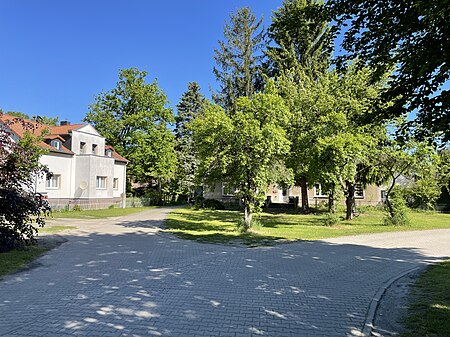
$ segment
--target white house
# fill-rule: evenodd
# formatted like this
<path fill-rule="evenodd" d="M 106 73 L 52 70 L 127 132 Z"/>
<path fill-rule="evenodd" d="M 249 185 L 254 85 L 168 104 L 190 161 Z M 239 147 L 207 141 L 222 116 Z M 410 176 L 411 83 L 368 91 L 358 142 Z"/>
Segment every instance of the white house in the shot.
<path fill-rule="evenodd" d="M 50 126 L 26 120 L 22 122 L 15 117 L 3 114 L 0 118 L 0 125 L 9 131 L 13 140 L 18 141 L 24 134 L 26 129 L 37 135 L 43 135 L 44 141 L 39 145 L 49 151 L 40 158 L 42 164 L 46 165 L 53 174 L 51 178 L 40 177 L 36 179 L 35 187 L 36 191 L 43 194 L 48 200 L 51 207 L 57 209 L 68 207 L 72 208 L 76 205 L 83 209 L 94 208 L 104 208 L 111 205 L 124 206 L 126 194 L 126 168 L 128 161 L 117 153 L 113 148 L 105 144 L 105 139 L 95 128 L 88 124 L 71 124 L 63 121 L 60 126 Z"/>

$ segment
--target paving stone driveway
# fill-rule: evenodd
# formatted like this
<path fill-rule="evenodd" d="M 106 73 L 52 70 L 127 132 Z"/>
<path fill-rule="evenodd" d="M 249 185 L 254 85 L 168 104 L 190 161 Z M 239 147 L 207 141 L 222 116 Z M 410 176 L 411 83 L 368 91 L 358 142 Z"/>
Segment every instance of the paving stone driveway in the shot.
<path fill-rule="evenodd" d="M 158 227 L 170 209 L 156 209 L 112 220 L 89 220 L 80 225 L 80 230 L 67 234 L 69 241 L 38 260 L 40 267 L 11 276 L 0 282 L 0 336 L 195 336 L 357 336 L 361 333 L 370 302 L 383 283 L 408 269 L 450 257 L 450 230 L 443 230 L 372 235 L 320 241 L 306 241 L 269 247 L 250 248 L 203 244 L 178 239 L 168 234 L 159 232 Z"/>

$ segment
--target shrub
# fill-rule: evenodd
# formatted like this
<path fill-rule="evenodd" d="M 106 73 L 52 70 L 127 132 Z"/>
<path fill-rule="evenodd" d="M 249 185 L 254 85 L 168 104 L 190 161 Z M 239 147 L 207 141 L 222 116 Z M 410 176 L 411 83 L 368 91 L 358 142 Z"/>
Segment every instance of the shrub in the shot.
<path fill-rule="evenodd" d="M 206 209 L 219 210 L 224 210 L 225 208 L 225 207 L 224 203 L 218 200 L 214 199 L 205 199 L 202 204 L 202 208 Z"/>
<path fill-rule="evenodd" d="M 26 244 L 34 243 L 38 228 L 44 226 L 45 222 L 45 216 L 49 214 L 50 208 L 48 203 L 41 194 L 34 192 L 34 178 L 49 174 L 48 170 L 39 163 L 39 157 L 43 152 L 37 145 L 37 139 L 27 132 L 18 143 L 14 143 L 4 129 L 0 128 L 0 251 L 5 251 L 23 246 Z"/>
<path fill-rule="evenodd" d="M 407 211 L 408 209 L 406 205 L 405 192 L 403 188 L 399 186 L 395 186 L 391 192 L 389 196 L 389 202 L 391 206 L 390 210 L 387 206 L 386 209 L 387 213 L 384 219 L 384 224 L 387 225 L 397 226 L 401 226 L 409 224 L 409 220 L 407 216 Z"/>
<path fill-rule="evenodd" d="M 324 225 L 327 226 L 333 226 L 339 224 L 341 220 L 339 216 L 335 213 L 327 213 L 325 216 L 324 221 Z"/>
<path fill-rule="evenodd" d="M 81 211 L 81 206 L 79 205 L 74 205 L 72 210 L 75 211 Z"/>

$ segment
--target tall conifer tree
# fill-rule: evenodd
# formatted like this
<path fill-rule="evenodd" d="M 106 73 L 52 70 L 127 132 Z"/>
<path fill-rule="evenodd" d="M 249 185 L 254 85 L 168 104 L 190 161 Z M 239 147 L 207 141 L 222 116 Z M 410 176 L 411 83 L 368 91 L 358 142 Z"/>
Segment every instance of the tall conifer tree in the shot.
<path fill-rule="evenodd" d="M 249 6 L 238 10 L 230 16 L 229 22 L 226 22 L 224 30 L 224 40 L 219 42 L 219 49 L 216 49 L 214 57 L 217 65 L 213 70 L 217 80 L 220 84 L 220 89 L 218 93 L 214 95 L 214 101 L 227 110 L 231 110 L 237 98 L 244 96 L 251 97 L 255 93 L 261 91 L 263 85 L 261 73 L 261 66 L 264 56 L 262 49 L 264 48 L 265 36 L 262 26 L 262 19 L 257 20 Z"/>

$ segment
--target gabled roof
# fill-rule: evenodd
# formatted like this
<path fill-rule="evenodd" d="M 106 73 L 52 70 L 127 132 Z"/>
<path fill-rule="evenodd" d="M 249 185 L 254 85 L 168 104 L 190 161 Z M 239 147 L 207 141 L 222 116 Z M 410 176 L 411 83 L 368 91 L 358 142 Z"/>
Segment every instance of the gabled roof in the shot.
<path fill-rule="evenodd" d="M 44 132 L 44 138 L 47 139 L 63 138 L 54 133 L 52 136 L 52 126 L 47 125 L 33 121 L 9 115 L 3 114 L 0 117 L 0 121 L 20 138 L 22 138 L 27 131 L 37 136 L 41 136 Z M 73 155 L 74 153 L 70 150 L 63 146 L 59 149 L 56 148 L 42 141 L 39 144 L 42 148 L 47 149 L 52 152 L 67 154 Z"/>
<path fill-rule="evenodd" d="M 27 131 L 37 136 L 43 136 L 44 139 L 49 140 L 58 139 L 64 142 L 65 140 L 62 136 L 69 135 L 72 131 L 77 130 L 90 125 L 88 124 L 74 124 L 55 126 L 51 126 L 9 115 L 4 114 L 0 114 L 0 121 L 4 124 L 19 137 L 22 138 Z M 40 146 L 52 152 L 68 154 L 72 155 L 75 153 L 61 145 L 60 150 L 44 142 L 40 142 Z M 106 145 L 104 149 L 112 149 L 112 156 L 116 161 L 128 163 L 129 161 L 116 152 L 113 147 Z"/>
<path fill-rule="evenodd" d="M 105 150 L 109 150 L 108 149 L 112 150 L 112 156 L 116 161 L 128 163 L 129 161 L 125 158 L 123 157 L 115 151 L 113 147 L 109 145 L 106 145 L 105 148 Z"/>

